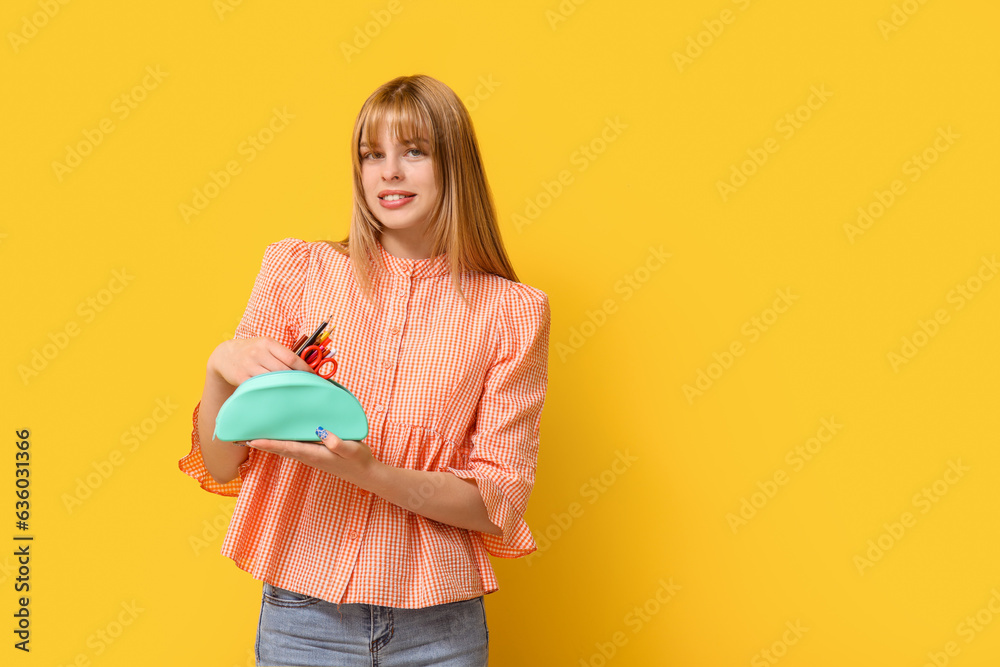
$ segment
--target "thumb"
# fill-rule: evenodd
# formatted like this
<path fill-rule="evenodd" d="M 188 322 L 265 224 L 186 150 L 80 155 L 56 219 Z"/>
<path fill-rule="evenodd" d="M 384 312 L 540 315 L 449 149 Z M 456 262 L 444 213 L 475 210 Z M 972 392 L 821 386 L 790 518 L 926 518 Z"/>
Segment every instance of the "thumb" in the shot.
<path fill-rule="evenodd" d="M 329 447 L 332 448 L 336 447 L 341 441 L 339 437 L 323 428 L 325 427 L 319 426 L 315 432 L 319 440 Z"/>

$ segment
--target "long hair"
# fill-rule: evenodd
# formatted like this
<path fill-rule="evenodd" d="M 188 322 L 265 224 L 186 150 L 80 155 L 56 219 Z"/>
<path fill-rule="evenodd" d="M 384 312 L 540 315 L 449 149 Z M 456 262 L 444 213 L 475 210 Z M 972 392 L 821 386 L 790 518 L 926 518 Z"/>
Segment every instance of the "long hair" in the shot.
<path fill-rule="evenodd" d="M 339 242 L 329 242 L 337 251 L 349 255 L 358 283 L 367 299 L 372 302 L 372 268 L 383 261 L 375 246 L 383 228 L 366 203 L 362 184 L 360 143 L 376 146 L 384 124 L 388 123 L 393 136 L 401 142 L 423 136 L 430 142 L 436 182 L 440 196 L 428 220 L 432 258 L 448 252 L 452 284 L 463 301 L 467 303 L 461 287 L 461 273 L 466 270 L 493 274 L 518 282 L 504 247 L 498 226 L 496 210 L 470 116 L 461 99 L 444 83 L 425 75 L 399 76 L 382 85 L 368 97 L 357 116 L 350 146 L 353 169 L 353 206 L 349 234 Z"/>

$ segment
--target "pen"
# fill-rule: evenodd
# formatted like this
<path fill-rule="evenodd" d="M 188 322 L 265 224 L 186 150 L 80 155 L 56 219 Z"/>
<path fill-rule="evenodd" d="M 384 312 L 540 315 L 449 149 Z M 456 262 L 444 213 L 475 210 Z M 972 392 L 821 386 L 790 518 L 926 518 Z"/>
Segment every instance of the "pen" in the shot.
<path fill-rule="evenodd" d="M 296 355 L 300 354 L 304 349 L 313 344 L 316 339 L 323 331 L 332 318 L 332 312 L 317 328 L 308 339 L 295 349 Z"/>

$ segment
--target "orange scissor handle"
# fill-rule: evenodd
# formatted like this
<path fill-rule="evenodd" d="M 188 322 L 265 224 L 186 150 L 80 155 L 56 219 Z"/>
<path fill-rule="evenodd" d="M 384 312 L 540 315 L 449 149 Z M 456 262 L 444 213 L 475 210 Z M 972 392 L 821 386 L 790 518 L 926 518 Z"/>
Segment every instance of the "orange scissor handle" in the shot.
<path fill-rule="evenodd" d="M 336 372 L 338 366 L 336 360 L 331 357 L 324 357 L 325 351 L 325 346 L 317 345 L 310 345 L 304 349 L 300 355 L 313 370 L 315 372 L 322 377 L 329 380 Z M 327 363 L 333 364 L 332 370 L 325 374 L 318 370 Z"/>
<path fill-rule="evenodd" d="M 331 357 L 322 360 L 316 365 L 315 370 L 317 374 L 325 379 L 329 380 L 336 373 L 337 367 L 337 361 Z M 332 364 L 332 370 L 325 374 L 320 372 L 319 368 L 328 363 Z"/>

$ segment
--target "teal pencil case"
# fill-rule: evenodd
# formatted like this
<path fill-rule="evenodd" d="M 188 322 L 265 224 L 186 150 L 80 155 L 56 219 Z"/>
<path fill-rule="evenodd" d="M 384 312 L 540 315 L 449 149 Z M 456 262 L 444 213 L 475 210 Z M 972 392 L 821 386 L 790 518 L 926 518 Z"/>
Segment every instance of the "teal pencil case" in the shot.
<path fill-rule="evenodd" d="M 344 440 L 363 440 L 368 434 L 368 421 L 363 409 L 356 397 L 342 385 L 307 371 L 288 370 L 263 373 L 244 381 L 224 403 L 219 410 L 213 437 L 225 441 L 240 441 L 258 439 L 268 439 L 317 442 L 316 430 L 320 425 Z"/>

